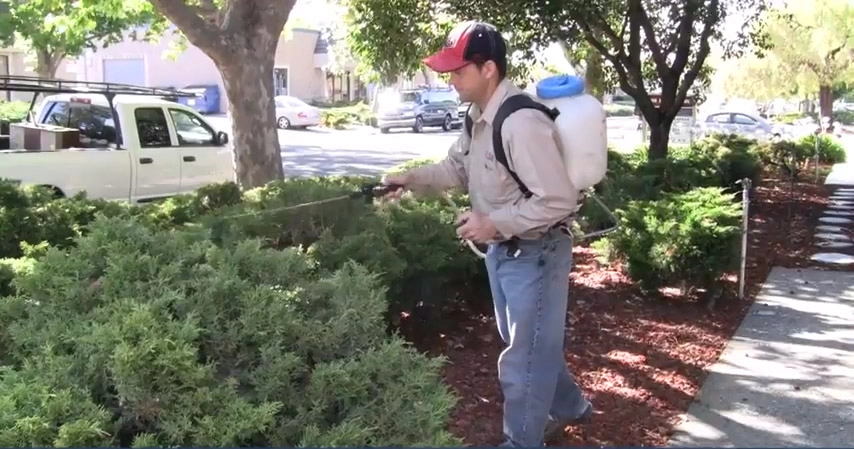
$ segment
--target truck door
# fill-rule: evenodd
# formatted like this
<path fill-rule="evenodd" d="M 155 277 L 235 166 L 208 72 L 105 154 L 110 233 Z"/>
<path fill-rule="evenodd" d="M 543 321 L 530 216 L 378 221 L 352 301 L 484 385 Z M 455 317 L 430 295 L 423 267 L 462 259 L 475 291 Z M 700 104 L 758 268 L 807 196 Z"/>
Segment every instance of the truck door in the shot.
<path fill-rule="evenodd" d="M 182 109 L 169 107 L 168 110 L 180 153 L 181 179 L 179 190 L 183 192 L 193 191 L 208 184 L 233 180 L 233 165 L 231 151 L 228 147 L 217 142 L 216 133 L 212 127 L 193 112 Z"/>
<path fill-rule="evenodd" d="M 165 110 L 161 107 L 139 107 L 134 110 L 135 127 L 138 141 L 138 145 L 133 145 L 131 136 L 126 136 L 125 145 L 137 147 L 131 162 L 135 168 L 135 190 L 133 199 L 137 202 L 148 202 L 158 199 L 176 195 L 179 191 L 181 174 L 179 161 L 180 157 L 179 149 L 173 145 Z"/>

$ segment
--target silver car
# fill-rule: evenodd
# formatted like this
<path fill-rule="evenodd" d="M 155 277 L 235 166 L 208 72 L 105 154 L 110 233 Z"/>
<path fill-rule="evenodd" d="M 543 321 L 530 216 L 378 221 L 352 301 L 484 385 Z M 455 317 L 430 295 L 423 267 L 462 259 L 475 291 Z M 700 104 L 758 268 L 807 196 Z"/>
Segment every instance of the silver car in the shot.
<path fill-rule="evenodd" d="M 790 136 L 792 132 L 791 126 L 780 124 L 774 124 L 763 118 L 753 114 L 741 112 L 718 112 L 707 115 L 705 119 L 698 124 L 696 132 L 701 136 L 706 136 L 717 133 L 728 134 L 734 134 L 759 140 L 778 140 L 784 137 Z"/>

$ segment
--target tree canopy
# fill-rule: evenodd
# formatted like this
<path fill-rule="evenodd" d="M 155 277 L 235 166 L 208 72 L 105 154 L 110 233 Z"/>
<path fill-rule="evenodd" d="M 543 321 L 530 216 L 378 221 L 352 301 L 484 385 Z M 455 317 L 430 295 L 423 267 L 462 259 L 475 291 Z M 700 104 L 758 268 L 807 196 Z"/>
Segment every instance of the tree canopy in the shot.
<path fill-rule="evenodd" d="M 802 3 L 793 2 L 782 8 L 767 11 L 765 23 L 768 40 L 768 49 L 757 54 L 749 55 L 727 67 L 725 89 L 729 95 L 762 100 L 798 96 L 802 98 L 818 94 L 822 116 L 830 116 L 836 90 L 854 81 L 854 6 L 847 0 L 816 0 Z"/>
<path fill-rule="evenodd" d="M 79 0 L 75 1 L 61 0 L 9 0 L 7 14 L 0 15 L 0 40 L 7 47 L 19 40 L 33 51 L 36 57 L 36 72 L 42 77 L 53 77 L 62 59 L 67 57 L 76 58 L 88 49 L 94 49 L 121 41 L 130 29 L 135 27 L 148 26 L 144 36 L 132 35 L 136 38 L 148 38 L 161 35 L 165 24 L 146 0 Z"/>
<path fill-rule="evenodd" d="M 581 39 L 602 55 L 622 90 L 633 98 L 651 129 L 650 158 L 660 158 L 666 155 L 671 124 L 692 90 L 699 94 L 708 81 L 709 68 L 705 64 L 713 42 L 722 45 L 727 55 L 739 55 L 748 45 L 761 43 L 753 26 L 765 8 L 765 0 L 689 0 L 678 2 L 659 0 L 597 0 L 583 1 L 519 0 L 496 2 L 485 0 L 449 0 L 452 11 L 462 14 L 468 11 L 477 11 L 480 18 L 491 22 L 502 29 L 512 30 L 516 39 L 532 46 L 542 46 L 554 41 L 571 43 Z M 737 16 L 740 27 L 731 33 L 724 33 L 725 20 Z M 656 101 L 653 94 L 660 94 L 660 101 Z"/>
<path fill-rule="evenodd" d="M 400 76 L 412 76 L 422 70 L 421 60 L 441 46 L 456 21 L 455 17 L 449 14 L 445 6 L 432 0 L 340 0 L 340 4 L 346 9 L 345 22 L 347 29 L 347 46 L 358 60 L 360 74 L 374 72 L 377 82 L 392 83 Z"/>

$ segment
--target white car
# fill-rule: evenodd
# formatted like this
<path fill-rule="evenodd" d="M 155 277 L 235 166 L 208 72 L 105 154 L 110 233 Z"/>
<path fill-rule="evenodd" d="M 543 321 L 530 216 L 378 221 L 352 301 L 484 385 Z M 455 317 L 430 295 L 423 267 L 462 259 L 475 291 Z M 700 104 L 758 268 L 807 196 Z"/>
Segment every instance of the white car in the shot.
<path fill-rule="evenodd" d="M 292 129 L 290 128 L 304 129 L 310 126 L 320 126 L 321 113 L 320 109 L 312 106 L 295 97 L 283 95 L 275 97 L 277 127 L 281 129 Z"/>
<path fill-rule="evenodd" d="M 57 94 L 46 97 L 39 106 L 35 124 L 11 124 L 9 150 L 0 150 L 0 177 L 17 181 L 23 185 L 40 185 L 52 188 L 60 196 L 71 196 L 84 190 L 89 197 L 144 203 L 195 190 L 207 184 L 234 180 L 233 156 L 227 133 L 217 131 L 193 108 L 152 96 L 136 95 L 116 95 L 112 109 L 103 94 Z"/>

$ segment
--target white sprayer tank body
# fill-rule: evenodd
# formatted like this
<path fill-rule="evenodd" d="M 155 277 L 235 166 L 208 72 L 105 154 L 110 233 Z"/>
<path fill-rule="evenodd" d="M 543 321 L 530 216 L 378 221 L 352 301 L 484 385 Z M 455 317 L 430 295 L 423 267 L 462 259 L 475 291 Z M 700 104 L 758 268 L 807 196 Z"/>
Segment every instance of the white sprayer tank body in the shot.
<path fill-rule="evenodd" d="M 594 97 L 584 92 L 584 81 L 579 77 L 560 75 L 543 79 L 538 83 L 530 85 L 526 92 L 548 107 L 557 109 L 560 113 L 555 122 L 560 137 L 565 166 L 571 181 L 577 189 L 584 190 L 598 184 L 605 176 L 607 171 L 608 153 L 606 113 L 601 103 Z"/>

